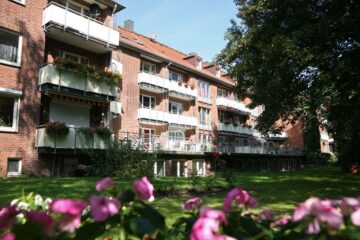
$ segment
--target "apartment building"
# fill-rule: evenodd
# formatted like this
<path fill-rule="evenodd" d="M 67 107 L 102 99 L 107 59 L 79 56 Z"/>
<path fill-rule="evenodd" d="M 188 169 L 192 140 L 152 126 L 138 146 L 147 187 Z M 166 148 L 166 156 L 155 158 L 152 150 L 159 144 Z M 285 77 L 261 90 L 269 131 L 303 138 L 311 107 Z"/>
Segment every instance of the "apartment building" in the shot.
<path fill-rule="evenodd" d="M 264 106 L 259 106 L 254 109 L 250 109 L 246 106 L 252 101 L 248 98 L 239 98 L 234 92 L 235 83 L 220 67 L 213 63 L 206 62 L 196 53 L 185 54 L 177 50 L 156 41 L 156 34 L 148 37 L 134 32 L 134 23 L 127 21 L 124 28 L 118 28 L 121 34 L 119 51 L 121 52 L 123 68 L 122 92 L 121 97 L 123 115 L 116 122 L 116 134 L 122 138 L 140 138 L 142 144 L 149 150 L 163 152 L 161 159 L 154 165 L 154 174 L 160 176 L 187 176 L 195 171 L 200 175 L 204 175 L 213 169 L 212 159 L 208 153 L 217 152 L 229 155 L 246 154 L 299 154 L 303 148 L 303 136 L 301 124 L 289 125 L 285 131 L 280 134 L 264 136 L 255 130 L 256 120 L 263 110 Z"/>
<path fill-rule="evenodd" d="M 134 139 L 149 151 L 159 151 L 159 159 L 153 167 L 156 176 L 188 176 L 194 171 L 204 176 L 214 169 L 212 152 L 235 156 L 243 155 L 300 154 L 303 147 L 303 134 L 301 124 L 290 125 L 280 134 L 263 136 L 255 130 L 256 120 L 263 110 L 263 105 L 251 110 L 247 106 L 251 99 L 237 97 L 234 93 L 235 82 L 216 64 L 207 62 L 195 53 L 186 54 L 158 42 L 155 35 L 147 37 L 134 32 L 134 22 L 127 21 L 124 28 L 113 27 L 113 17 L 125 7 L 112 0 L 80 0 L 58 1 L 0 0 L 0 176 L 14 176 L 24 174 L 71 175 L 78 164 L 89 164 L 89 151 L 103 151 L 107 147 L 110 129 L 118 139 Z"/>
<path fill-rule="evenodd" d="M 120 34 L 112 25 L 112 17 L 124 7 L 112 0 L 37 1 L 19 0 L 0 0 L 0 148 L 0 167 L 2 176 L 11 176 L 25 174 L 36 174 L 57 175 L 61 173 L 71 173 L 75 165 L 89 158 L 82 149 L 101 150 L 106 148 L 106 139 L 101 136 L 105 128 L 110 127 L 112 118 L 120 114 L 119 90 L 117 81 L 121 77 L 122 67 L 115 51 L 119 46 Z M 95 129 L 93 133 L 85 132 L 90 127 Z"/>

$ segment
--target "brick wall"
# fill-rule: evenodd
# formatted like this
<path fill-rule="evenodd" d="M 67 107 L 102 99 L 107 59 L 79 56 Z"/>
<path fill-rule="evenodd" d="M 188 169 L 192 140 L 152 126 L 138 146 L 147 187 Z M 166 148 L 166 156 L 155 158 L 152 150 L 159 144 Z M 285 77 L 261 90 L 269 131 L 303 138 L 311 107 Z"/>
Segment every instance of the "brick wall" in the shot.
<path fill-rule="evenodd" d="M 8 0 L 0 0 L 0 27 L 20 33 L 23 37 L 21 61 L 21 67 L 16 67 L 0 64 L 0 87 L 14 89 L 22 91 L 18 131 L 17 133 L 8 133 L 0 132 L 0 166 L 1 176 L 6 175 L 7 163 L 7 159 L 10 157 L 22 158 L 23 173 L 40 172 L 42 165 L 38 160 L 37 150 L 34 148 L 35 140 L 35 130 L 39 120 L 40 98 L 40 94 L 37 90 L 38 70 L 44 59 L 44 52 L 45 38 L 44 33 L 41 27 L 42 21 L 42 12 L 43 8 L 46 4 L 46 0 L 26 1 L 25 6 Z"/>

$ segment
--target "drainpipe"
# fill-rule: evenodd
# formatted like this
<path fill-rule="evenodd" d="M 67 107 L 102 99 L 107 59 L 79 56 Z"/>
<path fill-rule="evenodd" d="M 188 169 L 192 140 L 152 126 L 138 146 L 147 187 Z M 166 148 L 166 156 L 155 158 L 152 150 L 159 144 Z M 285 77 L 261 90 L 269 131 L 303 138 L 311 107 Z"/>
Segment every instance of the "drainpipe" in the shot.
<path fill-rule="evenodd" d="M 165 95 L 166 102 L 165 103 L 166 111 L 168 111 L 169 107 L 169 92 L 166 92 Z M 165 78 L 168 79 L 169 79 L 169 72 L 168 68 L 171 64 L 172 66 L 172 62 L 170 62 L 166 65 L 165 70 L 165 74 L 166 74 Z M 170 129 L 167 129 L 167 133 L 169 130 Z"/>

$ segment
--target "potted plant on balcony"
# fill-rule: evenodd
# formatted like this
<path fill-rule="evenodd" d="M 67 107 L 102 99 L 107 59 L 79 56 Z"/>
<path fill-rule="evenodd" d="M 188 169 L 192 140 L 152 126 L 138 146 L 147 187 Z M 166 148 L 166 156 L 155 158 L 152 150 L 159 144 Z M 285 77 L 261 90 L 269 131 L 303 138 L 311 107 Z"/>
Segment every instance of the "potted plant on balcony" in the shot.
<path fill-rule="evenodd" d="M 69 133 L 69 129 L 64 122 L 60 122 L 56 121 L 57 122 L 49 122 L 45 124 L 45 130 L 47 134 L 54 135 L 67 135 Z"/>
<path fill-rule="evenodd" d="M 192 81 L 189 85 L 192 90 L 195 88 L 195 85 Z"/>
<path fill-rule="evenodd" d="M 234 122 L 233 124 L 235 128 L 236 127 L 238 126 L 238 122 Z"/>
<path fill-rule="evenodd" d="M 94 129 L 90 127 L 82 127 L 84 128 L 79 128 L 78 131 L 80 133 L 87 138 L 88 138 L 92 137 L 94 133 Z"/>
<path fill-rule="evenodd" d="M 95 129 L 95 133 L 100 137 L 104 139 L 109 139 L 112 134 L 111 130 L 109 128 L 105 127 L 99 127 Z"/>

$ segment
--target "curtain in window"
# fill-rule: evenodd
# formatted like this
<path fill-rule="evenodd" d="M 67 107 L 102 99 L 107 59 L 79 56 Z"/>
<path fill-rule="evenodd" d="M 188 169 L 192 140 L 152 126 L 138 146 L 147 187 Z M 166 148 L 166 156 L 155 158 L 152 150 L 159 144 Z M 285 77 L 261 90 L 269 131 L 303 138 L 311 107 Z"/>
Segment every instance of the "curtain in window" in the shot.
<path fill-rule="evenodd" d="M 19 38 L 17 35 L 13 34 L 3 31 L 0 30 L 0 59 L 12 62 L 17 62 L 18 44 Z"/>

